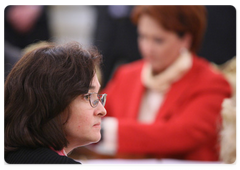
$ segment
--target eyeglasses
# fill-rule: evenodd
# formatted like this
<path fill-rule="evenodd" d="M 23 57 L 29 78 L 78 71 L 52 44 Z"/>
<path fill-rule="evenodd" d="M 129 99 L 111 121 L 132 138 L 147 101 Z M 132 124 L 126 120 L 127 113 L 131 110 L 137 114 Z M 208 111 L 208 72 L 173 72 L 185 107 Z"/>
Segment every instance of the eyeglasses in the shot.
<path fill-rule="evenodd" d="M 100 101 L 103 106 L 105 106 L 106 100 L 106 98 L 107 94 L 90 93 L 89 93 L 85 95 L 84 94 L 84 98 L 89 101 L 90 105 L 94 108 L 97 107 L 97 106 L 99 102 Z"/>

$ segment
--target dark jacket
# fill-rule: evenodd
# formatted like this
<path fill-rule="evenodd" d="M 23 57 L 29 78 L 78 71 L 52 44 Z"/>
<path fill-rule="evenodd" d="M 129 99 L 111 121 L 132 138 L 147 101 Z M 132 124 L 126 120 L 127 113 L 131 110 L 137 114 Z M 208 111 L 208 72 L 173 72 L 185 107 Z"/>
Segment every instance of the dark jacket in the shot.
<path fill-rule="evenodd" d="M 5 161 L 10 164 L 80 164 L 80 162 L 77 162 L 72 159 L 65 156 L 61 156 L 59 155 L 54 151 L 48 148 L 42 148 L 32 149 L 26 148 L 22 148 L 14 152 L 10 152 L 5 155 Z"/>

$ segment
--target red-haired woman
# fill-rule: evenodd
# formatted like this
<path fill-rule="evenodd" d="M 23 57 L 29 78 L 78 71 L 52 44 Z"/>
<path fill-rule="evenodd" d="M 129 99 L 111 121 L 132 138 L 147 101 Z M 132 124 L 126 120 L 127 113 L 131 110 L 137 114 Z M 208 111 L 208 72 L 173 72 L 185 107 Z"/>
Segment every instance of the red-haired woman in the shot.
<path fill-rule="evenodd" d="M 206 25 L 206 9 L 202 6 L 138 6 L 133 9 L 132 18 L 137 25 L 138 29 L 138 40 L 139 48 L 143 58 L 142 60 L 121 66 L 116 72 L 113 77 L 104 90 L 109 96 L 106 108 L 108 111 L 108 115 L 113 117 L 104 120 L 104 127 L 112 126 L 109 128 L 103 128 L 104 135 L 102 143 L 98 145 L 98 152 L 103 153 L 115 154 L 119 157 L 130 157 L 134 155 L 137 157 L 144 157 L 167 158 L 188 160 L 217 161 L 219 157 L 218 132 L 221 121 L 220 112 L 223 99 L 229 97 L 231 93 L 230 85 L 221 74 L 220 72 L 213 68 L 209 62 L 202 58 L 196 56 L 196 52 L 200 46 Z"/>

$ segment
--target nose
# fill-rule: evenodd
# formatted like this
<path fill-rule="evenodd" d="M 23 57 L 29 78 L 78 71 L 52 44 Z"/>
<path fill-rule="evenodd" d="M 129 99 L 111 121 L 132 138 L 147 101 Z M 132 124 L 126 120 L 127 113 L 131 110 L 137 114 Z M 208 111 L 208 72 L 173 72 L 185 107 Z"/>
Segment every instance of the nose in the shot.
<path fill-rule="evenodd" d="M 104 117 L 107 113 L 106 109 L 105 108 L 101 103 L 102 102 L 99 102 L 96 108 L 95 113 L 96 116 Z"/>
<path fill-rule="evenodd" d="M 153 45 L 150 39 L 145 39 L 139 42 L 139 44 L 140 50 L 143 55 L 144 56 L 148 56 L 152 54 L 153 49 Z"/>

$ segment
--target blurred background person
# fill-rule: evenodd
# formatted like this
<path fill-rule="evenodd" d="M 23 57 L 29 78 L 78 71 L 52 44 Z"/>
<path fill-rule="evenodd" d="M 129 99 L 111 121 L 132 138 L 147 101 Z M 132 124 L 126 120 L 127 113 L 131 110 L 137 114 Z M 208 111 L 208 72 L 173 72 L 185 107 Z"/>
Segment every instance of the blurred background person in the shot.
<path fill-rule="evenodd" d="M 50 36 L 49 23 L 47 14 L 47 10 L 48 10 L 47 6 L 43 6 L 21 5 L 15 5 L 11 6 L 6 6 L 4 13 L 4 43 L 5 75 L 5 79 L 8 74 L 15 63 L 19 60 L 22 55 L 22 50 L 30 44 L 45 40 L 49 40 Z"/>
<path fill-rule="evenodd" d="M 4 14 L 5 21 L 4 32 L 5 37 L 4 44 L 4 56 L 5 78 L 10 71 L 13 65 L 19 60 L 22 55 L 22 50 L 31 44 L 46 40 L 60 44 L 65 43 L 69 41 L 76 41 L 80 42 L 83 46 L 87 47 L 91 46 L 93 37 L 92 36 L 95 25 L 96 15 L 95 8 L 92 6 L 74 6 L 68 5 L 69 6 L 60 5 L 46 6 L 16 5 L 11 6 L 7 6 L 5 9 Z"/>
<path fill-rule="evenodd" d="M 152 157 L 159 158 L 165 158 L 189 160 L 214 161 L 219 160 L 219 145 L 218 140 L 221 121 L 221 116 L 220 114 L 222 101 L 231 96 L 231 87 L 223 75 L 206 60 L 196 55 L 197 51 L 200 47 L 206 27 L 206 8 L 203 6 L 138 6 L 133 9 L 132 18 L 133 22 L 137 24 L 139 49 L 143 59 L 120 67 L 114 75 L 103 91 L 109 96 L 106 106 L 109 118 L 105 118 L 103 125 L 103 141 L 95 148 L 98 153 L 113 155 L 118 158 L 148 158 Z"/>
<path fill-rule="evenodd" d="M 106 6 L 93 6 L 96 11 L 96 23 L 95 28 L 93 34 L 93 43 L 99 48 L 103 55 L 104 63 L 102 67 L 103 75 L 103 87 L 105 87 L 106 83 L 110 80 L 116 68 L 122 64 L 130 62 L 137 60 L 141 58 L 138 48 L 137 41 L 137 27 L 132 23 L 130 18 L 131 10 L 134 6 L 120 5 L 112 5 Z M 203 42 L 202 45 L 196 53 L 209 61 L 219 65 L 223 64 L 235 56 L 236 56 L 236 9 L 232 6 L 219 6 L 217 5 L 213 6 L 205 6 L 207 11 L 207 24 L 206 33 L 203 38 Z"/>

